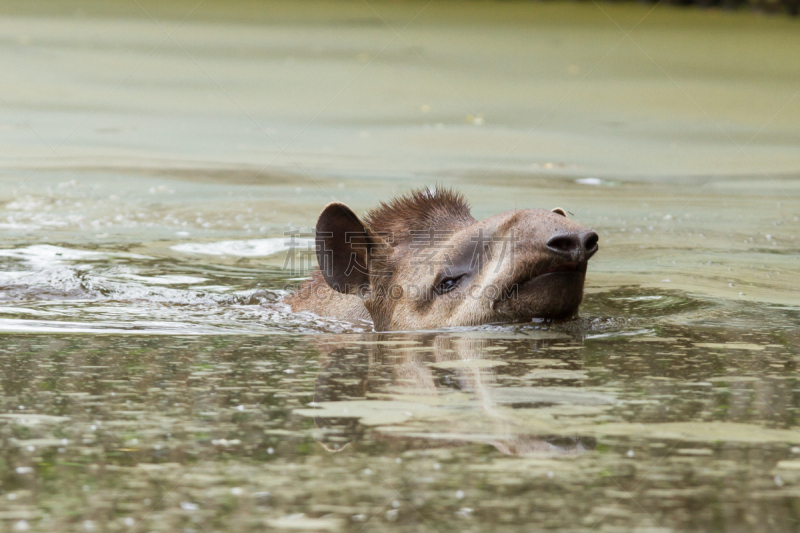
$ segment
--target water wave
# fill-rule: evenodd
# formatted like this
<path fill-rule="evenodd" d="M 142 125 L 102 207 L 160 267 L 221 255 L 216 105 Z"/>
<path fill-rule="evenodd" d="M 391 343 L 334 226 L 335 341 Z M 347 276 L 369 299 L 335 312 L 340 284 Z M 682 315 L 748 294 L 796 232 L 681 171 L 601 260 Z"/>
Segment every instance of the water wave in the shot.
<path fill-rule="evenodd" d="M 370 325 L 326 319 L 303 313 L 294 313 L 280 301 L 286 291 L 258 287 L 259 280 L 236 284 L 219 281 L 211 269 L 198 275 L 196 266 L 177 262 L 159 265 L 154 258 L 130 253 L 86 250 L 49 245 L 37 245 L 21 248 L 0 250 L 0 331 L 39 332 L 170 334 L 265 334 L 331 332 L 335 333 L 369 331 Z M 157 272 L 167 266 L 170 273 Z"/>

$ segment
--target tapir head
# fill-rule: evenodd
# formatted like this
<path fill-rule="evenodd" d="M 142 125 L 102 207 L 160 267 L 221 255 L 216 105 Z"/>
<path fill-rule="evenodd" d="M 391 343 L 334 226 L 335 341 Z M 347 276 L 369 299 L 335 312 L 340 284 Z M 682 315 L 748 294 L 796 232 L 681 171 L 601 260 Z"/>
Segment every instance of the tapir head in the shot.
<path fill-rule="evenodd" d="M 472 217 L 469 207 L 461 195 L 448 190 L 426 189 L 395 199 L 369 212 L 362 222 L 345 204 L 331 203 L 322 211 L 317 224 L 317 256 L 321 273 L 328 285 L 336 291 L 361 297 L 378 331 L 424 329 L 501 322 L 520 322 L 538 318 L 566 319 L 576 313 L 581 302 L 588 260 L 598 251 L 598 234 L 568 219 L 564 210 L 529 209 L 508 211 L 480 221 Z"/>

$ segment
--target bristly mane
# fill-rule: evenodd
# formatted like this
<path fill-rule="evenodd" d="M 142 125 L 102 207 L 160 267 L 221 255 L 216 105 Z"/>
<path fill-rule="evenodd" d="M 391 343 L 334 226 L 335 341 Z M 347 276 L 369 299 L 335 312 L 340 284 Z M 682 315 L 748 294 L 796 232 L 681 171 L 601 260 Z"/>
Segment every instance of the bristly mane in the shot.
<path fill-rule="evenodd" d="M 412 231 L 429 231 L 433 229 L 440 231 L 453 230 L 463 225 L 474 223 L 468 203 L 462 194 L 451 189 L 437 187 L 415 190 L 405 195 L 396 197 L 367 212 L 364 218 L 365 225 L 372 231 L 383 236 L 390 235 L 392 247 L 410 242 L 413 237 Z"/>

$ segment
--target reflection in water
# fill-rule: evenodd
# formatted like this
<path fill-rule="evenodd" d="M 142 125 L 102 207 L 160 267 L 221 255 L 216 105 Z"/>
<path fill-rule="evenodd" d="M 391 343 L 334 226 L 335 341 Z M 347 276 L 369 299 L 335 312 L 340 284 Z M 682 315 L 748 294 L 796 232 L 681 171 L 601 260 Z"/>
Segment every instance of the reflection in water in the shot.
<path fill-rule="evenodd" d="M 430 446 L 471 442 L 484 442 L 511 456 L 545 452 L 570 453 L 594 448 L 594 439 L 575 436 L 538 434 L 536 426 L 517 414 L 514 410 L 568 405 L 579 412 L 581 406 L 589 406 L 588 413 L 597 405 L 613 405 L 614 397 L 607 394 L 583 394 L 579 387 L 587 376 L 584 371 L 571 368 L 580 364 L 538 358 L 536 368 L 531 372 L 524 359 L 508 360 L 509 353 L 504 349 L 497 350 L 491 338 L 429 334 L 406 336 L 402 340 L 385 342 L 382 334 L 368 341 L 349 338 L 327 339 L 319 347 L 323 355 L 322 368 L 315 382 L 315 409 L 301 412 L 314 417 L 316 425 L 323 430 L 318 440 L 328 451 L 340 451 L 351 442 L 364 438 L 364 418 L 372 419 L 370 425 L 380 426 L 382 437 L 388 439 L 421 438 L 431 440 Z M 548 386 L 504 388 L 498 386 L 497 373 L 505 378 L 546 383 L 564 383 L 569 388 Z M 544 339 L 531 342 L 526 348 L 534 352 L 555 341 Z M 429 424 L 432 418 L 445 418 L 449 422 L 432 432 Z M 425 420 L 424 427 L 415 423 L 415 417 Z M 530 359 L 532 353 L 512 355 Z"/>

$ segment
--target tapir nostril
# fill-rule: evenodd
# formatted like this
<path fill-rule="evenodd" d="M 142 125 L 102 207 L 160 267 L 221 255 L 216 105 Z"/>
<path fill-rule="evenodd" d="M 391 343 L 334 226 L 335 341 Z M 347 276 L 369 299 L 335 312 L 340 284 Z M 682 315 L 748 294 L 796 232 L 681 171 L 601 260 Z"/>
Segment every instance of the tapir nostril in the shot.
<path fill-rule="evenodd" d="M 588 257 L 595 253 L 598 248 L 598 244 L 599 238 L 597 234 L 593 231 L 589 231 L 582 234 L 581 239 L 583 243 L 584 249 Z"/>
<path fill-rule="evenodd" d="M 571 254 L 580 251 L 581 243 L 577 234 L 566 234 L 562 234 L 556 235 L 549 239 L 546 246 L 552 251 L 562 254 Z"/>

